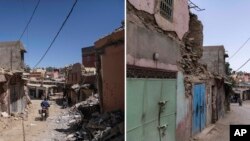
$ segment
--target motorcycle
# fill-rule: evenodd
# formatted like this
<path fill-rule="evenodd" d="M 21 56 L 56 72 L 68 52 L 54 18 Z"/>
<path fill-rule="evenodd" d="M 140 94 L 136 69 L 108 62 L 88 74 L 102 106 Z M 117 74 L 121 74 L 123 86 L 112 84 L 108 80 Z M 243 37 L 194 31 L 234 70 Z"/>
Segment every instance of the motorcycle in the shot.
<path fill-rule="evenodd" d="M 44 108 L 40 109 L 39 110 L 39 114 L 41 115 L 41 119 L 42 121 L 46 121 L 46 119 L 47 119 L 49 114 L 48 113 L 48 109 Z"/>

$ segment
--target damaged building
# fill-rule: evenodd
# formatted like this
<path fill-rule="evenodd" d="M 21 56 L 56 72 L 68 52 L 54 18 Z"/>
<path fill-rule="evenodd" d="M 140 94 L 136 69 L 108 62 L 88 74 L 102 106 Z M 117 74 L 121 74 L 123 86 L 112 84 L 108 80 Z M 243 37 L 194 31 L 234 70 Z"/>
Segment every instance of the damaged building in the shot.
<path fill-rule="evenodd" d="M 207 80 L 206 97 L 207 116 L 206 120 L 207 119 L 206 123 L 209 124 L 214 123 L 219 119 L 224 116 L 225 112 L 229 109 L 227 109 L 227 105 L 229 105 L 229 92 L 226 92 L 226 88 L 225 88 L 228 84 L 224 82 L 227 82 L 227 78 L 225 68 L 225 58 L 229 56 L 225 53 L 224 45 L 220 45 L 218 46 L 204 46 L 203 49 L 203 55 L 200 61 L 201 63 L 205 64 L 210 75 L 209 79 Z"/>
<path fill-rule="evenodd" d="M 25 80 L 22 79 L 24 67 L 24 54 L 26 51 L 24 48 L 23 44 L 19 41 L 11 41 L 9 42 L 0 42 L 0 73 L 0 111 L 9 113 L 18 113 L 23 112 L 27 104 L 26 99 L 24 92 L 24 88 Z"/>
<path fill-rule="evenodd" d="M 91 47 L 86 47 L 82 48 L 82 63 L 85 67 L 89 67 L 93 68 L 95 67 L 96 57 L 95 50 L 94 46 L 89 46 Z"/>
<path fill-rule="evenodd" d="M 203 48 L 203 26 L 196 15 L 190 12 L 188 0 L 182 0 L 178 1 L 170 0 L 155 0 L 139 1 L 127 0 L 127 41 L 127 61 L 126 59 L 127 70 L 127 139 L 131 141 L 136 141 L 140 140 L 147 141 L 157 140 L 180 141 L 188 141 L 212 123 L 212 116 L 218 117 L 216 120 L 224 114 L 224 110 L 223 103 L 225 99 L 223 76 L 217 78 L 215 74 L 209 72 L 210 68 L 206 61 L 201 61 L 203 54 L 207 50 Z M 215 110 L 217 114 L 213 114 L 211 103 L 213 102 L 211 96 L 213 91 L 208 91 L 213 88 L 216 89 L 216 101 L 218 104 Z M 219 64 L 225 66 L 225 60 Z M 224 58 L 225 52 L 224 53 L 219 56 Z M 223 68 L 219 68 L 222 74 Z"/>
<path fill-rule="evenodd" d="M 102 112 L 108 112 L 116 110 L 122 110 L 124 113 L 124 57 L 124 28 L 122 27 L 117 29 L 112 33 L 102 38 L 95 42 L 97 71 L 98 91 L 100 98 Z"/>
<path fill-rule="evenodd" d="M 80 102 L 81 101 L 74 100 L 74 102 L 78 102 L 70 108 L 75 114 L 71 119 L 69 123 L 71 127 L 77 127 L 75 132 L 67 136 L 67 139 L 72 140 L 76 140 L 107 141 L 109 140 L 124 141 L 124 130 L 125 132 L 124 123 L 124 54 L 124 28 L 123 26 L 106 36 L 96 41 L 94 46 L 87 48 L 82 50 L 83 62 L 88 68 L 83 67 L 80 63 L 74 65 L 69 70 L 67 83 L 71 84 L 71 88 L 78 89 L 85 85 L 80 86 L 78 85 L 80 81 L 71 80 L 71 78 L 77 78 L 77 72 L 86 72 L 82 76 L 87 78 L 81 80 L 85 82 L 90 81 L 87 77 L 88 72 L 92 70 L 93 65 L 96 66 L 96 71 L 97 93 L 91 95 L 86 99 Z M 93 54 L 96 56 L 93 59 Z M 93 51 L 93 47 L 94 47 L 94 53 Z"/>
<path fill-rule="evenodd" d="M 66 90 L 65 95 L 68 99 L 68 103 L 71 105 L 75 104 L 84 100 L 90 96 L 94 93 L 95 93 L 96 77 L 96 72 L 95 68 L 87 68 L 83 66 L 83 65 L 79 63 L 75 63 L 74 65 L 68 67 L 67 71 L 66 86 Z"/>

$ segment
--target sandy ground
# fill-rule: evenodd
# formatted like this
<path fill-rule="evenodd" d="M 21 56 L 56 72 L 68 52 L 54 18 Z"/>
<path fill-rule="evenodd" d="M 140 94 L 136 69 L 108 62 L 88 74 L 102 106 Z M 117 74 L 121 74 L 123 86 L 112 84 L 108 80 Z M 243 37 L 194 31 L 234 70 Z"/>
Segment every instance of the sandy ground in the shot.
<path fill-rule="evenodd" d="M 239 105 L 235 103 L 231 104 L 231 111 L 226 114 L 224 118 L 220 119 L 215 125 L 215 129 L 214 127 L 206 136 L 204 136 L 200 139 L 197 141 L 229 141 L 229 125 L 232 124 L 246 124 L 250 125 L 250 101 L 243 101 L 243 106 L 239 106 Z"/>
<path fill-rule="evenodd" d="M 5 119 L 1 119 L 0 122 L 1 126 L 2 126 L 0 130 L 0 141 L 61 141 L 65 140 L 66 133 L 64 131 L 68 128 L 66 122 L 61 122 L 62 115 L 66 114 L 67 109 L 62 109 L 60 108 L 62 107 L 57 104 L 56 99 L 60 98 L 62 94 L 58 94 L 52 98 L 54 98 L 54 100 L 50 101 L 51 103 L 50 111 L 50 115 L 46 121 L 42 121 L 40 120 L 40 116 L 38 113 L 38 109 L 40 109 L 40 106 L 41 100 L 32 100 L 32 105 L 29 111 L 28 117 L 24 120 L 18 119 L 20 120 L 16 120 L 13 118 Z"/>

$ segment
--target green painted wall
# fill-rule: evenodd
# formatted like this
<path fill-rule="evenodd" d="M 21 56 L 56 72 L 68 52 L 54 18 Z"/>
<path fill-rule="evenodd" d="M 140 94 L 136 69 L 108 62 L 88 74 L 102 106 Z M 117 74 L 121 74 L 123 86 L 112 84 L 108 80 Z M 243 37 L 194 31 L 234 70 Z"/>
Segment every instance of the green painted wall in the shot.
<path fill-rule="evenodd" d="M 128 78 L 127 81 L 127 141 L 158 141 L 162 140 L 167 141 L 175 141 L 176 119 L 176 79 L 140 79 Z M 166 103 L 161 106 L 159 104 L 160 101 L 166 101 Z M 159 129 L 158 127 L 166 124 L 166 128 Z M 160 108 L 162 112 L 159 113 Z"/>

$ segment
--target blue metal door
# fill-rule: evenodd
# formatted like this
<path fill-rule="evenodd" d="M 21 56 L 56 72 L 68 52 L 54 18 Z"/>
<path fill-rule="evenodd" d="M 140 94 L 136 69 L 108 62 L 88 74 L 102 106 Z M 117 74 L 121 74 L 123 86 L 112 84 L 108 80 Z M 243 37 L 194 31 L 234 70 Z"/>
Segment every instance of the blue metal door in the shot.
<path fill-rule="evenodd" d="M 205 85 L 203 84 L 196 84 L 194 85 L 193 94 L 193 109 L 192 126 L 192 133 L 195 134 L 199 132 L 203 129 L 205 128 L 206 120 L 206 104 L 205 89 Z"/>

